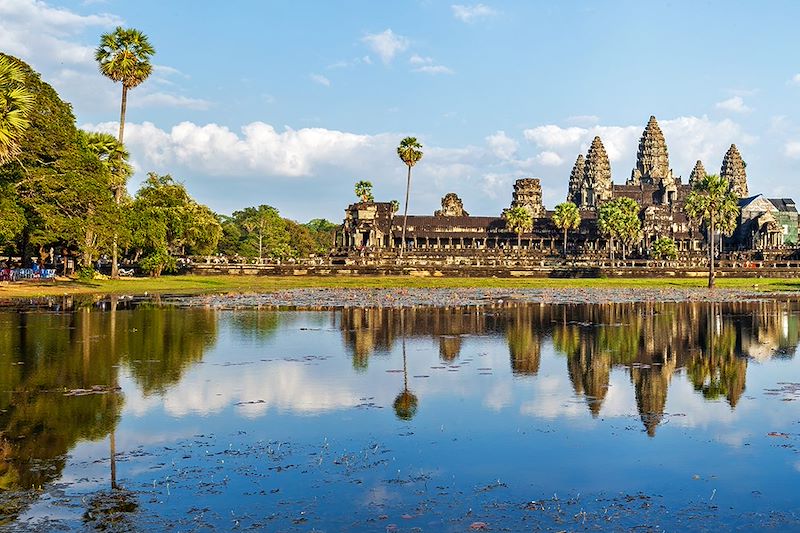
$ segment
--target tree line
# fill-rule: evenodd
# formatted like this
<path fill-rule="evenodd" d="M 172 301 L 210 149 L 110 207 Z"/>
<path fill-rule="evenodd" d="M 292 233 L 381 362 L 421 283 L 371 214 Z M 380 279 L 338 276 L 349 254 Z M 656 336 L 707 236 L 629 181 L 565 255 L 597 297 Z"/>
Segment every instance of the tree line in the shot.
<path fill-rule="evenodd" d="M 70 262 L 78 272 L 91 273 L 100 258 L 109 257 L 114 277 L 119 263 L 137 264 L 143 271 L 156 276 L 176 268 L 177 257 L 223 254 L 252 260 L 285 259 L 329 251 L 336 225 L 318 218 L 304 225 L 281 217 L 277 209 L 267 205 L 249 207 L 225 217 L 193 199 L 183 183 L 169 175 L 150 173 L 135 195 L 128 195 L 127 182 L 134 173 L 123 141 L 127 92 L 144 81 L 152 69 L 150 58 L 155 52 L 145 36 L 136 30 L 120 28 L 102 37 L 96 56 L 102 74 L 123 85 L 119 136 L 78 129 L 71 106 L 25 62 L 0 52 L 0 221 L 0 250 L 7 258 L 20 258 L 21 264 L 4 261 L 8 266 L 31 267 L 31 257 L 40 266 L 51 265 L 67 274 Z"/>

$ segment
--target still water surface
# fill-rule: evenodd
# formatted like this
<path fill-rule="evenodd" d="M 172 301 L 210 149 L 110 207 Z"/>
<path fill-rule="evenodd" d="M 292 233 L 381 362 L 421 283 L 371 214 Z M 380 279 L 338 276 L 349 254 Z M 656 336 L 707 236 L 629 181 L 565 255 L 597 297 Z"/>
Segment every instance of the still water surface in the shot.
<path fill-rule="evenodd" d="M 64 311 L 51 308 L 0 311 L 0 528 L 21 529 L 201 530 L 205 528 L 282 531 L 439 531 L 549 529 L 574 530 L 650 528 L 710 530 L 759 527 L 800 528 L 797 489 L 800 484 L 800 366 L 795 355 L 800 337 L 800 302 L 515 305 L 456 308 L 293 310 L 220 310 L 145 303 L 122 305 L 112 313 L 107 302 Z"/>

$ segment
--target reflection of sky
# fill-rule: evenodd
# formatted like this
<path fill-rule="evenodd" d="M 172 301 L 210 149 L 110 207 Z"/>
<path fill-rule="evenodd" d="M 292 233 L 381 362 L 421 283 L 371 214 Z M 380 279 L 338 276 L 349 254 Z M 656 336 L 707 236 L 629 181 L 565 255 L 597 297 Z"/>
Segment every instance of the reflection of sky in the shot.
<path fill-rule="evenodd" d="M 500 480 L 523 502 L 532 494 L 654 491 L 677 502 L 705 498 L 715 489 L 720 506 L 737 504 L 756 491 L 772 500 L 771 505 L 788 505 L 792 497 L 786 490 L 800 482 L 797 455 L 767 434 L 776 431 L 798 433 L 799 404 L 762 393 L 800 371 L 797 359 L 749 362 L 745 393 L 734 410 L 724 400 L 706 401 L 692 386 L 683 370 L 676 371 L 670 379 L 664 418 L 653 439 L 643 431 L 629 370 L 620 366 L 610 371 L 609 386 L 598 417 L 593 419 L 585 397 L 575 395 L 567 371 L 567 359 L 544 337 L 537 376 L 512 375 L 505 335 L 464 335 L 459 357 L 450 364 L 439 361 L 439 338 L 409 337 L 406 343 L 409 388 L 419 399 L 418 415 L 409 423 L 397 421 L 391 405 L 403 386 L 401 343 L 399 337 L 387 353 L 371 355 L 366 371 L 355 371 L 332 313 L 282 313 L 276 329 L 259 336 L 232 326 L 231 313 L 221 313 L 216 343 L 162 395 L 145 396 L 127 373 L 120 380 L 125 396 L 123 416 L 117 431 L 117 449 L 123 456 L 135 450 L 163 449 L 199 435 L 214 435 L 215 445 L 239 446 L 242 442 L 285 441 L 353 450 L 375 441 L 392 449 L 387 470 L 367 474 L 363 490 L 348 488 L 355 500 L 373 503 L 395 497 L 399 488 L 382 485 L 382 477 L 422 472 L 466 490 Z M 91 460 L 108 456 L 105 448 L 97 443 L 83 443 L 75 449 L 63 475 L 65 480 L 84 479 Z M 157 480 L 147 457 L 120 462 L 120 477 L 146 484 Z M 283 482 L 303 484 L 303 477 L 288 474 Z M 245 482 L 226 470 L 233 487 Z"/>

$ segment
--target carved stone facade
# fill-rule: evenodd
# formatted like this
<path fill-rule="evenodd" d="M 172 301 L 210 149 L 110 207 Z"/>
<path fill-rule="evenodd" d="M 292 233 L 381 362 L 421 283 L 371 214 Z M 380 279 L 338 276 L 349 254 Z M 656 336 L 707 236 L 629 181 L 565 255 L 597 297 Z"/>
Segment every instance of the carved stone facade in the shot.
<path fill-rule="evenodd" d="M 612 198 L 612 179 L 609 159 L 600 137 L 596 136 L 593 140 L 587 154 L 584 164 L 583 179 L 580 190 L 579 202 L 575 202 L 581 209 L 596 209 L 600 204 Z"/>
<path fill-rule="evenodd" d="M 689 180 L 689 185 L 693 187 L 695 183 L 696 183 L 703 179 L 707 174 L 707 173 L 701 161 L 699 159 L 695 165 L 690 175 Z"/>
<path fill-rule="evenodd" d="M 724 157 L 721 169 L 720 176 L 726 178 L 731 183 L 731 188 L 740 198 L 744 198 L 749 195 L 745 165 L 739 152 L 735 144 L 732 144 Z"/>
<path fill-rule="evenodd" d="M 567 201 L 574 203 L 576 205 L 580 206 L 582 202 L 581 190 L 582 190 L 585 162 L 583 155 L 579 154 L 571 172 L 568 189 Z"/>
<path fill-rule="evenodd" d="M 434 216 L 440 217 L 469 216 L 469 213 L 464 210 L 462 201 L 456 193 L 448 193 L 442 198 L 441 203 L 442 209 L 435 211 Z"/>
<path fill-rule="evenodd" d="M 542 202 L 542 192 L 539 178 L 523 178 L 515 181 L 512 199 L 511 208 L 518 207 L 522 207 L 528 211 L 534 218 L 545 217 L 545 209 Z"/>
<path fill-rule="evenodd" d="M 627 184 L 632 185 L 646 184 L 651 185 L 660 185 L 667 187 L 674 185 L 674 179 L 669 164 L 668 152 L 664 136 L 655 117 L 651 116 L 640 139 L 637 156 L 637 163 L 631 174 Z"/>

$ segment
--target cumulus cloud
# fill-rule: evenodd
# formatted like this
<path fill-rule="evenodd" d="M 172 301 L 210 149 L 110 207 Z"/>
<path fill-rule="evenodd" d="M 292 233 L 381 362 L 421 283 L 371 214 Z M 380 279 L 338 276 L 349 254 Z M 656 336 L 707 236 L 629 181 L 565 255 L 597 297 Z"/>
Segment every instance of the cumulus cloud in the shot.
<path fill-rule="evenodd" d="M 54 7 L 40 0 L 0 0 L 0 50 L 24 60 L 43 75 L 45 81 L 55 86 L 62 97 L 77 107 L 112 110 L 119 106 L 119 87 L 99 74 L 94 58 L 94 46 L 86 44 L 84 32 L 91 32 L 93 42 L 99 33 L 112 30 L 115 26 L 124 25 L 124 20 L 115 15 L 103 13 L 82 15 L 64 8 Z M 191 109 L 207 109 L 211 103 L 204 100 L 187 97 L 166 88 L 176 86 L 175 78 L 186 79 L 186 75 L 174 68 L 166 65 L 156 64 L 150 79 L 131 95 L 130 103 L 132 107 L 158 106 L 181 107 Z"/>
<path fill-rule="evenodd" d="M 721 110 L 733 112 L 738 113 L 747 113 L 753 110 L 749 107 L 748 107 L 741 96 L 734 96 L 730 98 L 719 102 L 715 104 L 716 108 Z"/>
<path fill-rule="evenodd" d="M 455 4 L 451 5 L 451 10 L 455 18 L 466 23 L 472 23 L 480 19 L 490 17 L 498 13 L 490 7 L 480 3 L 479 4 L 467 5 Z"/>
<path fill-rule="evenodd" d="M 497 131 L 496 133 L 486 137 L 487 143 L 492 151 L 498 158 L 507 160 L 515 158 L 519 145 L 517 141 L 507 136 L 504 131 Z"/>
<path fill-rule="evenodd" d="M 564 159 L 555 152 L 545 151 L 538 154 L 535 159 L 537 162 L 544 166 L 559 166 L 564 163 Z"/>
<path fill-rule="evenodd" d="M 330 80 L 326 77 L 322 75 L 318 74 L 311 74 L 310 77 L 311 81 L 312 81 L 317 84 L 327 87 L 329 87 L 331 84 Z"/>
<path fill-rule="evenodd" d="M 396 34 L 391 29 L 387 29 L 380 33 L 372 34 L 368 34 L 361 39 L 385 64 L 391 63 L 397 54 L 407 50 L 410 45 L 410 41 L 406 37 Z"/>

